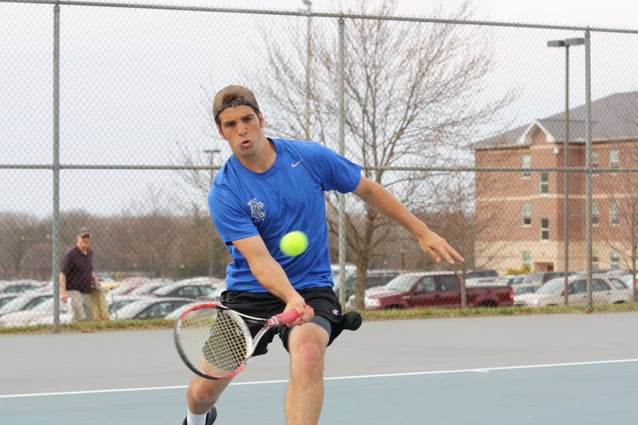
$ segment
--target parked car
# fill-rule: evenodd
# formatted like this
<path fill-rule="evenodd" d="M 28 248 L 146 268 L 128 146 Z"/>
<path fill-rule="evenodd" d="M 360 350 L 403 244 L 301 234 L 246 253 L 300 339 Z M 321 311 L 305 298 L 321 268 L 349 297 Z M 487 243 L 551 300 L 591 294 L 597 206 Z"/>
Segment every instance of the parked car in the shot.
<path fill-rule="evenodd" d="M 595 304 L 616 304 L 620 303 L 631 302 L 633 298 L 633 293 L 622 280 L 611 277 L 597 276 L 592 278 L 592 302 Z M 545 283 L 534 293 L 518 295 L 514 296 L 514 304 L 518 306 L 533 306 L 564 305 L 564 299 L 565 281 L 563 277 L 559 277 L 550 280 Z M 568 304 L 586 304 L 588 300 L 587 280 L 586 277 L 575 275 L 568 278 L 567 300 Z"/>
<path fill-rule="evenodd" d="M 34 291 L 19 295 L 15 298 L 1 307 L 0 310 L 0 316 L 22 310 L 30 309 L 34 307 L 44 301 L 48 299 L 53 297 L 52 293 L 43 293 L 38 291 Z"/>
<path fill-rule="evenodd" d="M 120 295 L 128 294 L 136 288 L 145 284 L 151 282 L 151 279 L 141 276 L 135 276 L 124 279 L 119 283 L 110 285 L 109 289 L 109 293 L 113 294 Z"/>
<path fill-rule="evenodd" d="M 620 279 L 631 289 L 633 284 L 633 288 L 634 287 L 636 292 L 638 292 L 638 278 L 634 280 L 634 278 L 632 274 L 625 274 L 618 278 Z"/>
<path fill-rule="evenodd" d="M 152 293 L 156 290 L 165 285 L 161 282 L 146 282 L 136 287 L 132 290 L 125 293 L 128 295 L 148 295 Z"/>
<path fill-rule="evenodd" d="M 366 310 L 376 310 L 396 308 L 419 308 L 426 307 L 449 308 L 460 308 L 462 304 L 461 279 L 455 272 L 422 272 L 402 273 L 383 286 L 375 287 L 366 290 L 364 304 Z M 513 292 L 510 286 L 491 286 L 465 287 L 467 306 L 472 307 L 512 306 L 513 302 Z M 351 310 L 354 306 L 355 296 L 350 296 L 346 308 Z"/>
<path fill-rule="evenodd" d="M 205 282 L 178 282 L 160 287 L 153 291 L 151 294 L 158 297 L 175 297 L 188 298 L 192 300 L 197 299 L 204 299 L 211 295 L 217 288 L 223 284 L 223 281 L 215 279 L 216 280 L 209 280 Z"/>
<path fill-rule="evenodd" d="M 543 284 L 548 281 L 554 278 L 559 277 L 564 277 L 565 273 L 561 271 L 538 271 L 536 272 L 531 272 L 527 273 L 521 283 L 525 284 L 538 283 Z"/>
<path fill-rule="evenodd" d="M 176 309 L 172 312 L 167 315 L 168 316 L 163 317 L 168 320 L 178 320 L 181 315 L 181 314 L 189 308 L 202 302 L 203 301 L 196 301 L 184 305 Z"/>
<path fill-rule="evenodd" d="M 0 282 L 0 293 L 24 293 L 33 290 L 39 289 L 43 286 L 42 282 L 34 280 L 18 280 L 14 281 L 4 281 Z"/>
<path fill-rule="evenodd" d="M 147 278 L 133 278 L 121 282 L 116 285 L 112 285 L 109 289 L 109 293 L 116 295 L 121 295 L 133 293 L 134 291 L 138 291 L 137 295 L 148 293 L 165 283 L 172 283 L 173 281 L 169 279 L 157 279 L 151 280 Z M 144 288 L 139 290 L 138 288 Z"/>
<path fill-rule="evenodd" d="M 537 291 L 542 285 L 538 283 L 533 283 L 529 284 L 520 284 L 512 285 L 512 288 L 515 296 L 518 295 L 533 293 Z"/>
<path fill-rule="evenodd" d="M 466 272 L 466 286 L 480 286 L 486 284 L 492 284 L 499 276 L 497 271 L 493 269 L 478 269 Z"/>
<path fill-rule="evenodd" d="M 128 304 L 115 311 L 112 315 L 112 320 L 146 319 L 159 318 L 163 318 L 178 308 L 186 304 L 192 303 L 193 299 L 183 298 L 178 298 L 148 297 Z"/>
<path fill-rule="evenodd" d="M 509 275 L 504 275 L 497 278 L 497 281 L 501 282 L 504 284 L 513 285 L 511 286 L 522 284 L 524 280 L 525 276 L 525 274 L 513 274 Z"/>
<path fill-rule="evenodd" d="M 107 307 L 110 318 L 116 320 L 117 311 L 126 305 L 139 300 L 152 298 L 147 295 L 131 295 L 127 294 L 121 295 L 107 293 L 106 295 Z"/>
<path fill-rule="evenodd" d="M 217 287 L 212 293 L 205 297 L 205 299 L 201 301 L 210 301 L 219 302 L 221 297 L 221 294 L 226 288 L 225 284 L 222 285 Z"/>
<path fill-rule="evenodd" d="M 53 324 L 54 320 L 54 316 L 53 312 L 54 308 L 53 304 L 54 300 L 52 296 L 30 309 L 27 309 L 5 314 L 0 317 L 0 327 L 13 327 L 30 326 L 46 324 Z M 73 316 L 69 303 L 60 303 L 60 323 L 71 323 Z"/>
<path fill-rule="evenodd" d="M 365 286 L 366 289 L 383 285 L 387 283 L 392 279 L 402 273 L 404 271 L 391 269 L 373 269 L 367 271 Z M 356 275 L 351 275 L 346 281 L 345 285 L 346 289 L 346 299 L 355 293 Z M 340 295 L 340 282 L 336 281 L 334 289 L 338 298 Z"/>
<path fill-rule="evenodd" d="M 352 276 L 355 275 L 357 268 L 354 264 L 349 263 L 345 263 L 345 280 L 346 280 Z M 340 265 L 338 264 L 331 264 L 331 272 L 333 276 L 333 280 L 336 282 L 339 281 Z"/>
<path fill-rule="evenodd" d="M 0 294 L 0 308 L 12 300 L 19 296 L 19 294 L 15 293 L 2 293 L 4 294 Z"/>
<path fill-rule="evenodd" d="M 513 287 L 522 283 L 525 275 L 521 275 L 517 274 L 518 275 L 504 275 L 500 276 L 489 282 L 490 285 L 496 285 L 496 286 L 500 285 L 505 286 L 510 285 Z M 473 286 L 471 282 L 466 281 L 466 286 Z M 479 285 L 473 285 L 476 286 L 481 286 Z"/>

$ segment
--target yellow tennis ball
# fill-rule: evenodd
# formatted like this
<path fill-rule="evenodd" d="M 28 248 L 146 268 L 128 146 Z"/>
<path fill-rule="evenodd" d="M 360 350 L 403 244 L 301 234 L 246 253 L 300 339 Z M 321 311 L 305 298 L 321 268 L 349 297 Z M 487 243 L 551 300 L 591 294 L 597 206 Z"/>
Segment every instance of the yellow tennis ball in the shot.
<path fill-rule="evenodd" d="M 305 251 L 308 245 L 308 239 L 305 233 L 301 231 L 293 231 L 284 235 L 281 239 L 279 244 L 281 251 L 285 254 L 289 256 L 295 256 L 299 255 Z"/>

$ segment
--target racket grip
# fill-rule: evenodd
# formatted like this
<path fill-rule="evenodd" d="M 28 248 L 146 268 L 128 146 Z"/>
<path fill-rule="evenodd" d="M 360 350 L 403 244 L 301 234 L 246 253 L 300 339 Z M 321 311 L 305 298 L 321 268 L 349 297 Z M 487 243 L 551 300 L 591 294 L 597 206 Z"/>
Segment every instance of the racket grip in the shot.
<path fill-rule="evenodd" d="M 299 313 L 295 310 L 291 310 L 278 314 L 274 316 L 268 320 L 267 325 L 272 326 L 276 326 L 285 325 L 295 321 L 299 318 Z"/>

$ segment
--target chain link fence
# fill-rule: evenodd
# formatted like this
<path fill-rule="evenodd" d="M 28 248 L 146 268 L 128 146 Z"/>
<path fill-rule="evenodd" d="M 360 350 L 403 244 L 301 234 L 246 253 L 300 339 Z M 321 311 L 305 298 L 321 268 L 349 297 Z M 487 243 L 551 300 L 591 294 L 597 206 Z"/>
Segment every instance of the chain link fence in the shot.
<path fill-rule="evenodd" d="M 222 278 L 229 258 L 209 219 L 205 197 L 213 174 L 231 152 L 217 134 L 210 112 L 211 96 L 222 86 L 237 83 L 253 88 L 265 114 L 268 135 L 320 141 L 364 165 L 364 174 L 384 185 L 458 249 L 468 261 L 454 272 L 473 284 L 471 270 L 493 270 L 500 275 L 527 275 L 531 272 L 580 272 L 584 277 L 586 298 L 568 298 L 569 293 L 582 293 L 582 279 L 564 280 L 549 304 L 633 302 L 636 265 L 637 232 L 638 84 L 635 49 L 638 30 L 530 25 L 474 21 L 470 11 L 462 7 L 448 15 L 424 18 L 394 16 L 392 3 L 342 12 L 251 10 L 135 3 L 0 1 L 0 194 L 0 278 L 3 292 L 18 291 L 10 282 L 42 284 L 57 312 L 56 287 L 60 258 L 74 243 L 78 227 L 91 227 L 95 269 L 105 285 L 116 287 L 146 279 L 175 281 L 197 277 Z M 349 284 L 358 308 L 363 308 L 367 277 L 397 270 L 429 271 L 442 269 L 423 254 L 409 234 L 364 207 L 349 194 L 343 210 L 335 194 L 328 196 L 333 258 L 340 286 Z M 608 276 L 591 278 L 602 270 L 614 270 L 628 285 L 628 297 Z M 30 323 L 26 314 L 14 322 L 0 316 L 3 325 Z"/>

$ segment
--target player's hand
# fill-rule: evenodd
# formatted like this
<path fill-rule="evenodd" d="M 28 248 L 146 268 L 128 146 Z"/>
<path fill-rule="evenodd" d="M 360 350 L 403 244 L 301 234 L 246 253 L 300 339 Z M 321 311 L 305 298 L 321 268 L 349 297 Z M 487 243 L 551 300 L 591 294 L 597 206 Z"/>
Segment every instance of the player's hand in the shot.
<path fill-rule="evenodd" d="M 464 262 L 463 257 L 452 247 L 448 244 L 446 240 L 434 232 L 428 229 L 426 233 L 419 238 L 419 243 L 424 252 L 434 259 L 434 261 L 438 263 L 443 259 L 450 264 L 454 264 L 457 262 Z"/>
<path fill-rule="evenodd" d="M 292 309 L 296 310 L 299 314 L 299 318 L 295 321 L 289 324 L 288 326 L 296 326 L 311 321 L 314 317 L 314 309 L 310 306 L 306 304 L 304 299 L 300 296 L 295 298 L 295 300 L 288 302 L 284 311 L 292 310 Z"/>

